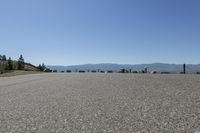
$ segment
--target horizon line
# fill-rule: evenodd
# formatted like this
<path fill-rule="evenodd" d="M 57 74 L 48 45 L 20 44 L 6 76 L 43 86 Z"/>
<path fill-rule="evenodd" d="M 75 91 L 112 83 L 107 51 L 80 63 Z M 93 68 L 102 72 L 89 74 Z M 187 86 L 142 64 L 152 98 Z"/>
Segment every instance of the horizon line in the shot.
<path fill-rule="evenodd" d="M 184 65 L 182 64 L 191 65 L 200 65 L 200 64 L 197 64 L 193 63 L 195 64 L 191 63 L 187 64 L 188 63 L 166 63 L 156 62 L 154 63 L 145 63 L 131 64 L 125 64 L 121 63 L 123 64 L 117 63 L 90 63 L 80 64 L 66 65 L 45 65 L 48 66 L 64 66 L 62 67 L 72 66 L 87 65 L 145 65 L 160 64 L 175 65 Z"/>

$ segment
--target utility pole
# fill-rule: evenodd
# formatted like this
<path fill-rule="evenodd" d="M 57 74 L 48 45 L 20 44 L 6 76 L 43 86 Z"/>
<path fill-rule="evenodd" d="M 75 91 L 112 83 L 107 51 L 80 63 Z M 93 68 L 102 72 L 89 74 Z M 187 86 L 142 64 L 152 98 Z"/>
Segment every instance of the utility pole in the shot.
<path fill-rule="evenodd" d="M 186 74 L 186 64 L 183 64 L 183 74 Z"/>

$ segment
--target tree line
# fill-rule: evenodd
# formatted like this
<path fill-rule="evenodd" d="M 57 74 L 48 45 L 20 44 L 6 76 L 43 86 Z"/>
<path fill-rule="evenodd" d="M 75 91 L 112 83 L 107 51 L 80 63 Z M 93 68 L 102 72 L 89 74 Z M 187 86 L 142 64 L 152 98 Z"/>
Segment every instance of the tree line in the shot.
<path fill-rule="evenodd" d="M 50 71 L 44 64 L 44 62 L 41 66 L 41 64 L 38 66 L 37 67 L 29 63 L 26 63 L 24 59 L 23 55 L 20 55 L 18 59 L 16 60 L 12 60 L 10 56 L 8 59 L 6 55 L 1 55 L 0 53 L 0 73 L 2 73 L 6 71 L 19 70 L 30 70 L 31 67 L 33 69 L 31 70 L 42 71 Z M 27 68 L 28 67 L 30 68 Z"/>
<path fill-rule="evenodd" d="M 0 55 L 0 67 L 1 71 L 8 70 L 24 70 L 25 66 L 25 62 L 23 56 L 24 55 L 20 55 L 19 59 L 16 61 L 12 60 L 10 56 L 7 60 L 7 58 L 6 55 Z"/>

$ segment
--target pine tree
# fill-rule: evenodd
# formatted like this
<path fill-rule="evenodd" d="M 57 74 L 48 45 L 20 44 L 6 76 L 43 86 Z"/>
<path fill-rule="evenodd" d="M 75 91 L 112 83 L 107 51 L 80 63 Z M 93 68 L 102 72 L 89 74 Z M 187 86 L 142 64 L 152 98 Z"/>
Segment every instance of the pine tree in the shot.
<path fill-rule="evenodd" d="M 4 66 L 3 65 L 2 56 L 0 54 L 0 74 L 3 74 Z"/>
<path fill-rule="evenodd" d="M 7 70 L 13 70 L 13 60 L 12 62 L 11 57 L 9 57 L 7 64 Z"/>
<path fill-rule="evenodd" d="M 47 67 L 43 64 L 45 63 L 41 64 L 43 65 L 39 64 L 38 69 L 40 71 L 44 71 L 46 68 Z"/>
<path fill-rule="evenodd" d="M 2 57 L 2 61 L 6 61 L 7 60 L 6 55 L 3 55 Z"/>
<path fill-rule="evenodd" d="M 25 64 L 24 59 L 22 55 L 21 54 L 18 60 L 18 70 L 24 70 L 25 66 Z"/>
<path fill-rule="evenodd" d="M 43 62 L 42 67 L 43 72 L 46 68 L 46 67 Z"/>
<path fill-rule="evenodd" d="M 42 67 L 40 63 L 37 68 L 39 71 L 42 71 Z"/>

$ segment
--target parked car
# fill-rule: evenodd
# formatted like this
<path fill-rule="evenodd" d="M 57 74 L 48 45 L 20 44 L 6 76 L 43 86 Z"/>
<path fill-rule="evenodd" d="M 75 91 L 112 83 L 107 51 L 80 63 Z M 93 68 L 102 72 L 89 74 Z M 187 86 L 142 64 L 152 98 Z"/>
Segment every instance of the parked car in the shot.
<path fill-rule="evenodd" d="M 73 72 L 70 70 L 65 71 L 68 73 L 69 73 Z"/>
<path fill-rule="evenodd" d="M 107 73 L 113 73 L 113 71 L 112 70 L 108 70 Z"/>

